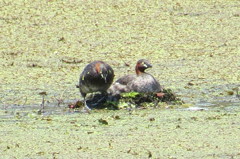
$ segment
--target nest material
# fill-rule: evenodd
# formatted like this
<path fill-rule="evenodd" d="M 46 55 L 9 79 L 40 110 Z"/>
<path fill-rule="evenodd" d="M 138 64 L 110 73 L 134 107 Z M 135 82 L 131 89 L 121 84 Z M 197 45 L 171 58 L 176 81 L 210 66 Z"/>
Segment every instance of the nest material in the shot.
<path fill-rule="evenodd" d="M 136 107 L 139 107 L 149 105 L 157 106 L 160 102 L 164 102 L 168 104 L 174 105 L 179 104 L 183 104 L 184 102 L 180 99 L 173 93 L 171 89 L 164 89 L 163 92 L 157 93 L 143 93 L 133 92 L 123 93 L 119 95 L 115 96 L 108 95 L 104 94 L 94 94 L 91 98 L 86 101 L 88 107 L 92 109 L 104 109 L 102 108 L 112 109 L 117 110 L 115 109 L 120 109 L 119 103 L 126 103 L 126 105 L 132 105 Z M 78 101 L 76 105 L 77 108 L 78 106 L 80 101 Z"/>

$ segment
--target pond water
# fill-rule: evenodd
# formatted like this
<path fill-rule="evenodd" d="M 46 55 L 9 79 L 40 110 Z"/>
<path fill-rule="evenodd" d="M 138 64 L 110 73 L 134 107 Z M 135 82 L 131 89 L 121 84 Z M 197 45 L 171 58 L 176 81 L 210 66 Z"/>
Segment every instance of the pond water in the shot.
<path fill-rule="evenodd" d="M 169 0 L 153 1 L 116 0 L 96 1 L 75 0 L 65 1 L 50 0 L 32 1 L 0 1 L 0 135 L 0 153 L 2 158 L 152 158 L 239 158 L 240 110 L 240 100 L 236 90 L 240 88 L 240 0 L 206 0 L 202 1 L 182 0 L 173 1 Z M 158 111 L 154 108 L 139 110 L 121 110 L 117 111 L 93 110 L 90 114 L 77 112 L 67 108 L 69 104 L 82 99 L 76 86 L 80 74 L 85 66 L 94 60 L 103 60 L 113 67 L 116 79 L 124 75 L 134 73 L 134 68 L 136 61 L 143 58 L 148 59 L 154 67 L 146 71 L 153 75 L 166 88 L 172 89 L 185 103 L 184 107 L 178 106 L 174 107 L 162 108 Z M 41 92 L 46 92 L 44 112 L 40 114 L 42 99 Z"/>
<path fill-rule="evenodd" d="M 110 3 L 104 2 L 98 3 L 74 1 L 70 3 L 54 1 L 35 2 L 29 4 L 12 2 L 7 4 L 1 12 L 0 23 L 1 21 L 0 80 L 1 84 L 0 91 L 0 109 L 23 107 L 38 107 L 42 101 L 42 96 L 38 93 L 47 92 L 46 105 L 50 106 L 61 101 L 66 103 L 80 99 L 79 92 L 75 87 L 78 82 L 79 75 L 88 62 L 95 60 L 103 60 L 112 66 L 115 72 L 115 79 L 127 74 L 134 73 L 134 68 L 136 61 L 142 58 L 146 58 L 153 64 L 153 68 L 148 70 L 166 88 L 170 88 L 185 101 L 196 107 L 223 107 L 223 105 L 233 106 L 238 105 L 239 98 L 235 98 L 237 94 L 235 89 L 239 88 L 240 74 L 240 57 L 239 36 L 240 32 L 239 13 L 239 1 L 203 1 L 196 4 L 188 0 L 183 3 L 179 2 L 173 3 L 163 1 L 156 4 L 149 2 L 143 4 L 139 3 L 133 4 L 129 2 Z M 46 11 L 44 6 L 52 5 L 50 10 Z M 67 103 L 61 106 L 66 107 Z M 64 11 L 68 8 L 69 12 Z"/>
<path fill-rule="evenodd" d="M 5 105 L 0 109 L 1 113 L 0 117 L 1 119 L 5 119 L 15 117 L 19 118 L 24 117 L 30 117 L 38 115 L 48 116 L 51 115 L 68 115 L 76 113 L 85 113 L 87 112 L 81 109 L 73 109 L 69 108 L 69 105 L 73 104 L 78 100 L 66 100 L 62 102 L 64 103 L 52 103 L 48 102 L 44 104 L 44 108 L 43 109 L 41 104 L 35 105 Z M 210 98 L 211 97 L 206 98 L 202 98 L 191 100 L 189 98 L 185 98 L 182 96 L 185 103 L 181 108 L 181 105 L 176 105 L 175 109 L 179 110 L 200 111 L 216 110 L 219 111 L 223 110 L 227 112 L 239 112 L 240 110 L 240 99 L 239 95 L 236 94 L 238 93 L 234 93 L 234 95 L 230 95 L 218 97 Z M 164 107 L 158 107 L 161 109 L 168 109 L 168 106 Z M 170 109 L 174 109 L 174 104 Z"/>

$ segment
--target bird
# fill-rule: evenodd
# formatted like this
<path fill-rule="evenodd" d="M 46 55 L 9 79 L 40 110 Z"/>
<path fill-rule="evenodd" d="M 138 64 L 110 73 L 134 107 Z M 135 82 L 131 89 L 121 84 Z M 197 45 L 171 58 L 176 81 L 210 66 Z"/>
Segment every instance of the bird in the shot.
<path fill-rule="evenodd" d="M 87 106 L 86 101 L 86 96 L 88 93 L 101 92 L 102 94 L 106 94 L 107 93 L 107 89 L 110 87 L 113 82 L 114 76 L 114 71 L 111 66 L 106 63 L 102 61 L 93 61 L 86 66 L 83 71 L 80 75 L 79 84 L 79 89 L 81 94 L 84 99 L 85 107 L 89 109 L 91 109 Z"/>
<path fill-rule="evenodd" d="M 146 69 L 151 68 L 152 68 L 152 66 L 148 60 L 144 59 L 140 59 L 139 61 L 138 59 L 136 66 L 135 65 L 135 70 L 136 74 L 124 75 L 126 76 L 121 77 L 115 82 L 112 85 L 108 90 L 108 93 L 114 96 L 126 92 L 130 92 L 149 93 L 155 93 L 162 92 L 163 90 L 162 86 L 159 83 L 151 74 L 145 72 Z"/>

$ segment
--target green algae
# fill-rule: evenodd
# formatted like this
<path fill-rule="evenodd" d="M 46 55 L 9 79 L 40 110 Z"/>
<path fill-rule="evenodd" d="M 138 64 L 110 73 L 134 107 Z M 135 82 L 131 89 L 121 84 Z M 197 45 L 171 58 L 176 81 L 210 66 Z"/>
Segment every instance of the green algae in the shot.
<path fill-rule="evenodd" d="M 163 91 L 158 93 L 149 93 L 131 92 L 127 92 L 116 95 L 106 94 L 92 93 L 91 96 L 86 97 L 86 103 L 89 109 L 105 109 L 116 110 L 121 109 L 135 108 L 162 107 L 168 107 L 168 109 L 170 105 L 176 105 L 175 108 L 179 108 L 183 106 L 182 108 L 186 108 L 186 105 L 183 105 L 184 103 L 181 99 L 176 96 L 171 89 L 163 89 Z M 78 100 L 77 102 L 69 104 L 69 108 L 76 109 L 82 109 L 85 105 L 84 101 L 80 101 Z"/>
<path fill-rule="evenodd" d="M 151 107 L 156 107 L 160 106 L 160 107 L 164 105 L 164 103 L 167 103 L 169 105 L 179 105 L 177 106 L 184 104 L 184 102 L 180 99 L 173 93 L 171 89 L 164 89 L 160 96 L 158 97 L 157 93 L 140 93 L 136 92 L 122 93 L 120 96 L 119 104 L 120 103 L 124 105 L 123 103 L 127 103 L 136 107 L 146 107 L 144 108 Z M 125 105 L 124 108 L 126 108 Z M 121 108 L 120 106 L 119 108 Z"/>
<path fill-rule="evenodd" d="M 56 0 L 34 1 L 25 1 L 21 0 L 11 1 L 0 1 L 1 8 L 0 13 L 0 79 L 1 83 L 0 92 L 0 117 L 0 150 L 1 158 L 150 158 L 239 158 L 239 104 L 233 104 L 229 112 L 221 107 L 227 108 L 225 104 L 219 104 L 220 101 L 234 102 L 239 103 L 239 98 L 235 97 L 237 93 L 234 89 L 239 87 L 240 75 L 239 63 L 240 59 L 239 39 L 240 29 L 239 16 L 240 4 L 238 0 L 194 1 L 189 0 L 179 1 L 134 1 L 130 0 L 116 1 L 60 1 Z M 39 115 L 38 110 L 34 111 L 19 112 L 17 107 L 39 107 L 42 102 L 42 96 L 38 93 L 46 91 L 45 103 L 47 108 L 51 106 L 65 107 L 71 102 L 80 99 L 79 89 L 75 89 L 80 73 L 86 64 L 94 60 L 104 60 L 112 66 L 116 74 L 115 79 L 130 73 L 134 73 L 134 65 L 139 58 L 145 58 L 151 61 L 154 68 L 147 70 L 167 88 L 171 89 L 182 99 L 187 103 L 193 104 L 204 101 L 209 102 L 216 102 L 217 111 L 182 111 L 174 109 L 162 109 L 150 108 L 146 110 L 135 109 L 114 111 L 102 110 L 93 111 L 89 114 L 80 114 Z M 123 107 L 127 104 L 122 102 Z"/>
<path fill-rule="evenodd" d="M 45 90 L 48 94 L 48 102 L 56 103 L 58 99 L 79 99 L 79 91 L 73 89 L 78 82 L 79 75 L 86 64 L 94 60 L 103 60 L 110 64 L 115 71 L 116 79 L 123 75 L 134 72 L 134 65 L 138 59 L 145 58 L 150 60 L 154 67 L 147 71 L 155 76 L 162 84 L 190 100 L 200 99 L 204 95 L 211 99 L 204 90 L 212 87 L 217 97 L 221 92 L 217 86 L 230 84 L 227 90 L 231 89 L 239 84 L 239 37 L 239 33 L 238 1 L 226 1 L 218 0 L 214 2 L 206 1 L 195 3 L 191 1 L 178 2 L 166 1 L 159 2 L 107 1 L 95 3 L 91 1 L 36 1 L 19 1 L 1 2 L 4 7 L 0 10 L 1 38 L 0 62 L 1 72 L 1 100 L 4 105 L 10 104 L 29 105 L 41 103 L 41 97 L 37 94 Z M 195 84 L 190 87 L 189 82 Z"/>
<path fill-rule="evenodd" d="M 20 120 L 13 117 L 1 122 L 1 134 L 0 147 L 1 157 L 14 158 L 67 158 L 71 157 L 78 158 L 136 158 L 147 158 L 150 154 L 154 158 L 223 158 L 239 157 L 239 146 L 240 139 L 238 134 L 240 133 L 239 120 L 239 112 L 232 113 L 223 111 L 180 111 L 172 109 L 164 110 L 152 109 L 146 110 L 136 110 L 130 113 L 126 110 L 112 111 L 94 111 L 90 114 L 53 115 L 49 116 L 43 116 L 39 115 L 34 118 L 24 117 Z"/>

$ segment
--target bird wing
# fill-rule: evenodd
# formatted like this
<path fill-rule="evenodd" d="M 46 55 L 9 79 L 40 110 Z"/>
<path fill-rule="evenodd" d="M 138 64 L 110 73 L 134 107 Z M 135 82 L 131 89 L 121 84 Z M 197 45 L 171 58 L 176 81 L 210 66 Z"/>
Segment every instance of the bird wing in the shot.
<path fill-rule="evenodd" d="M 126 85 L 130 82 L 134 80 L 137 76 L 135 75 L 126 75 L 118 79 L 115 83 L 120 83 L 118 84 Z"/>

